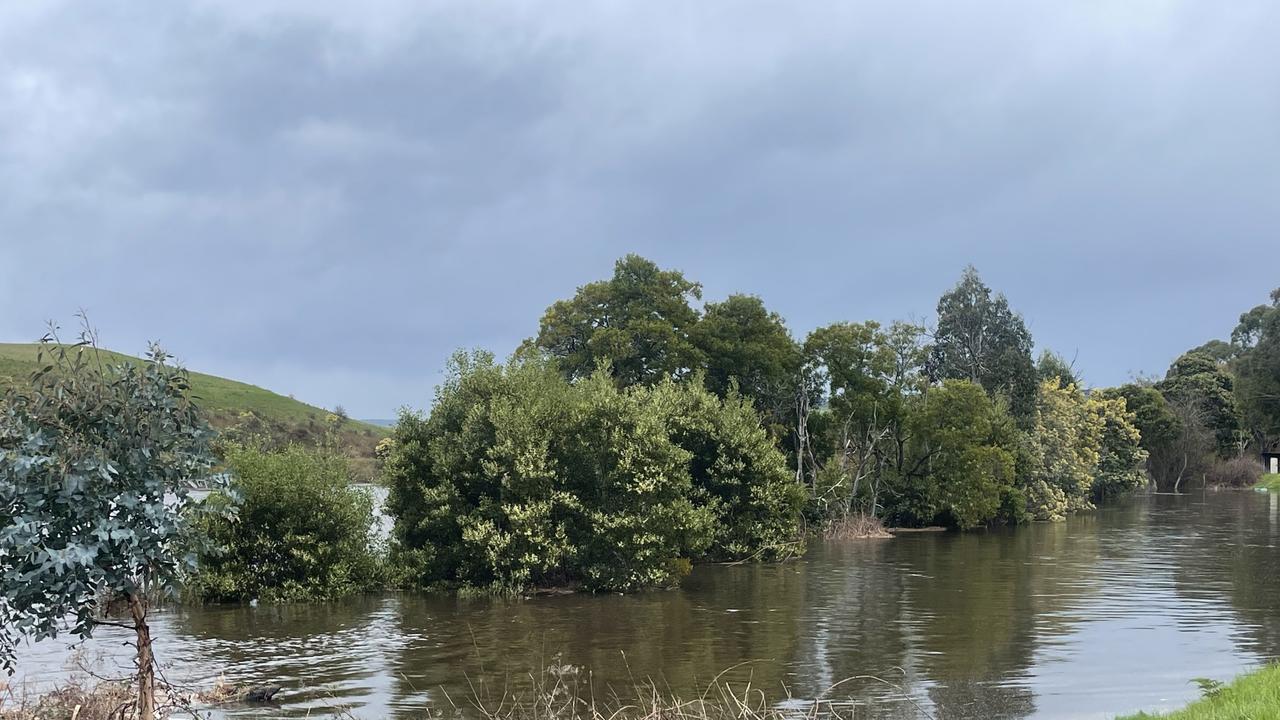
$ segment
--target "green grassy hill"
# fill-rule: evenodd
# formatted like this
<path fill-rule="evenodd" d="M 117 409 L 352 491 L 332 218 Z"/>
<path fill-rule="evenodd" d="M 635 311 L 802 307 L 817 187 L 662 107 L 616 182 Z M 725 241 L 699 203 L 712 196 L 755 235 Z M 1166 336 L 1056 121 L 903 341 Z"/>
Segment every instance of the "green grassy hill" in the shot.
<path fill-rule="evenodd" d="M 193 394 L 215 427 L 227 428 L 247 423 L 245 413 L 251 413 L 255 417 L 247 419 L 278 439 L 291 440 L 301 443 L 314 443 L 324 436 L 330 411 L 249 384 L 192 371 L 190 375 Z M 353 459 L 354 470 L 363 477 L 372 474 L 375 443 L 389 434 L 389 429 L 354 420 L 345 420 L 339 425 L 339 442 Z M 0 344 L 0 384 L 5 386 L 25 381 L 36 368 L 36 360 L 39 344 Z M 99 350 L 109 362 L 140 362 L 139 358 L 105 350 Z"/>

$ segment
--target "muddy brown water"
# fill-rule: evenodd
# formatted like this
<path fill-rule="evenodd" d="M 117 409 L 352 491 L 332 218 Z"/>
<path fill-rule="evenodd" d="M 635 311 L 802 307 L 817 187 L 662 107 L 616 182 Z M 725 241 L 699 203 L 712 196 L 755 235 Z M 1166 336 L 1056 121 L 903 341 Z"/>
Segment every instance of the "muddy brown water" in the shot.
<path fill-rule="evenodd" d="M 1018 718 L 1108 718 L 1120 712 L 1175 707 L 1198 695 L 1192 677 L 1226 678 L 1280 656 L 1280 497 L 1245 490 L 1181 496 L 1144 496 L 1062 523 L 984 532 L 909 534 L 889 540 L 818 543 L 801 560 L 775 565 L 697 566 L 682 589 L 626 595 L 570 595 L 511 600 L 389 594 L 316 605 L 207 607 L 158 611 L 154 616 L 156 651 L 170 680 L 204 686 L 221 676 L 233 682 L 284 685 L 276 707 L 226 707 L 227 717 L 318 717 L 342 706 L 360 718 L 420 717 L 424 708 L 520 692 L 550 667 L 595 696 L 626 695 L 647 679 L 686 697 L 698 694 L 719 672 L 734 688 L 756 687 L 776 702 L 797 705 L 823 695 L 863 703 L 859 717 Z M 55 683 L 67 674 L 68 642 L 44 641 L 22 650 L 16 687 Z M 100 674 L 124 674 L 128 664 L 125 632 L 104 627 L 79 653 Z"/>

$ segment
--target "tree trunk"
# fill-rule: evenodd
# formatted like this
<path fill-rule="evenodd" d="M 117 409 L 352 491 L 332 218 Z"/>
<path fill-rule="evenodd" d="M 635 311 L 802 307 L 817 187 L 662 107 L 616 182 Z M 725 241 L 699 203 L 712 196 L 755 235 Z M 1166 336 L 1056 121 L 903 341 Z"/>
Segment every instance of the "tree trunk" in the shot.
<path fill-rule="evenodd" d="M 150 631 L 146 619 L 146 610 L 142 599 L 137 593 L 129 593 L 127 597 L 136 635 L 137 655 L 137 673 L 139 693 L 138 702 L 138 720 L 155 720 L 156 703 L 155 686 L 155 668 Z"/>

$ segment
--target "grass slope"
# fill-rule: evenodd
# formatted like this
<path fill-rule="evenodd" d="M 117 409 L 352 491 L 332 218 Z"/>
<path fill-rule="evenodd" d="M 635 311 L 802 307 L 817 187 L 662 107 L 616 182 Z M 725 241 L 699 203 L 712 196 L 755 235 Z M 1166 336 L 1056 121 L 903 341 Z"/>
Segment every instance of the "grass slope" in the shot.
<path fill-rule="evenodd" d="M 1220 690 L 1180 710 L 1165 714 L 1151 714 L 1141 713 L 1121 717 L 1116 720 L 1257 720 L 1280 718 L 1280 666 L 1273 665 L 1242 676 Z"/>
<path fill-rule="evenodd" d="M 215 427 L 226 427 L 238 421 L 242 413 L 249 411 L 301 442 L 312 441 L 322 436 L 329 411 L 249 384 L 201 373 L 190 372 L 192 392 Z M 0 387 L 24 381 L 35 370 L 39 344 L 0 344 Z M 340 432 L 340 442 L 353 458 L 371 460 L 375 444 L 388 434 L 389 429 L 354 420 L 346 420 Z M 105 363 L 140 362 L 139 358 L 101 349 Z"/>

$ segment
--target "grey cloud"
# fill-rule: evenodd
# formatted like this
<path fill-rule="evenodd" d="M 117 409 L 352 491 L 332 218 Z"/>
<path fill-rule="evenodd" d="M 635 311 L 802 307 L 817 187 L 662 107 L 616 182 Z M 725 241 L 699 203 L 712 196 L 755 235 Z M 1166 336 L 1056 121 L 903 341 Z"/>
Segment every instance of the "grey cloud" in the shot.
<path fill-rule="evenodd" d="M 87 307 L 110 345 L 135 351 L 157 336 L 198 369 L 232 375 L 360 416 L 387 416 L 398 404 L 425 405 L 447 353 L 459 346 L 487 346 L 502 354 L 532 332 L 546 304 L 605 274 L 616 256 L 638 251 L 704 282 L 712 299 L 737 290 L 758 293 L 800 333 L 831 320 L 923 316 L 970 261 L 1027 316 L 1039 343 L 1072 355 L 1095 384 L 1122 382 L 1130 371 L 1160 371 L 1176 352 L 1220 334 L 1275 284 L 1254 261 L 1274 253 L 1280 189 L 1276 34 L 1280 11 L 1271 3 L 839 3 L 554 4 L 534 3 L 154 3 L 127 6 L 17 3 L 0 10 L 0 283 L 0 336 L 18 340 L 39 334 L 41 320 Z"/>

